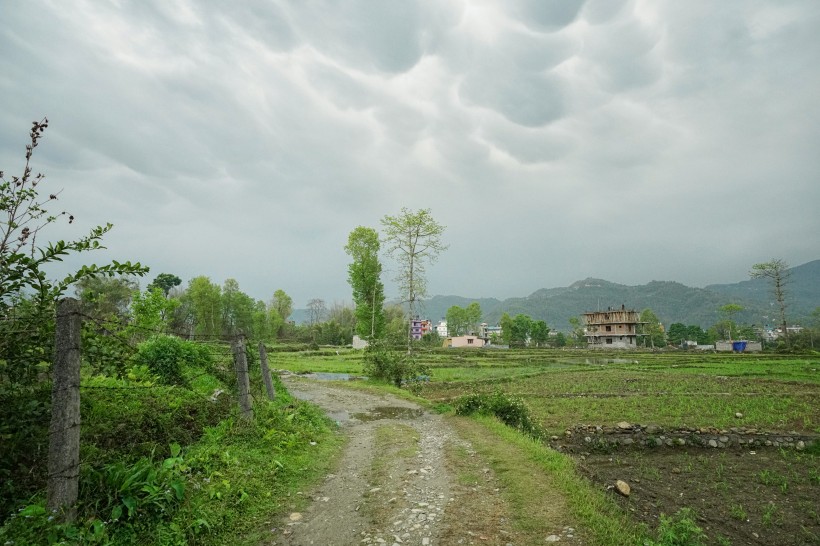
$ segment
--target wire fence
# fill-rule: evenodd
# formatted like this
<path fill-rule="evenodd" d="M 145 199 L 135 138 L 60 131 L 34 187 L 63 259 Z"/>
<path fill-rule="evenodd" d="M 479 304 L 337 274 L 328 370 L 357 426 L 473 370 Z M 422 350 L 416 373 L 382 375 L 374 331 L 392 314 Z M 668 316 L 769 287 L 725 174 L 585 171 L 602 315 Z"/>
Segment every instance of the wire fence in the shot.
<path fill-rule="evenodd" d="M 31 359 L 41 361 L 53 350 L 51 402 L 52 417 L 47 436 L 48 446 L 48 487 L 47 504 L 50 509 L 61 509 L 76 504 L 80 461 L 79 453 L 80 399 L 92 392 L 119 392 L 128 395 L 168 398 L 169 390 L 180 389 L 201 402 L 215 403 L 226 394 L 232 402 L 221 418 L 252 419 L 253 407 L 261 399 L 252 391 L 246 356 L 249 350 L 241 331 L 232 336 L 224 333 L 198 334 L 189 332 L 179 337 L 205 347 L 216 363 L 194 375 L 188 375 L 178 384 L 169 385 L 147 380 L 119 380 L 105 385 L 106 378 L 80 380 L 80 366 L 82 359 L 128 359 L 139 352 L 139 343 L 155 336 L 171 334 L 164 325 L 146 326 L 115 316 L 102 317 L 83 311 L 78 301 L 69 298 L 58 303 L 56 313 L 50 317 L 8 316 L 0 317 L 0 358 L 20 340 L 9 336 L 38 336 L 29 340 L 32 345 L 40 343 L 39 351 Z M 227 382 L 229 392 L 218 389 L 210 395 L 192 386 L 202 377 L 215 375 L 215 368 L 232 361 L 236 380 Z M 51 336 L 53 340 L 53 347 L 42 346 L 42 341 Z M 260 363 L 266 358 L 260 353 Z M 0 388 L 4 378 L 0 374 Z M 64 307 L 62 302 L 71 302 Z"/>

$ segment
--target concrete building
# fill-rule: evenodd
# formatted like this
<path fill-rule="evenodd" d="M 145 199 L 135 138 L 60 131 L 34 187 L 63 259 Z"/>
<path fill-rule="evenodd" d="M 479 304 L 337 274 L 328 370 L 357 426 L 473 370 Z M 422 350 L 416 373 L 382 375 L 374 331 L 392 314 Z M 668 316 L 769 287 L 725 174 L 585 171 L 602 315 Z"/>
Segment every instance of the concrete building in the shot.
<path fill-rule="evenodd" d="M 424 335 L 430 333 L 432 330 L 432 323 L 430 320 L 414 318 L 410 322 L 410 326 L 412 339 L 416 340 L 420 340 Z"/>
<path fill-rule="evenodd" d="M 589 348 L 600 348 L 609 349 L 613 348 L 626 349 L 637 349 L 637 337 L 644 334 L 638 334 L 638 327 L 640 323 L 640 314 L 634 310 L 628 310 L 623 306 L 619 309 L 608 308 L 606 311 L 584 312 L 585 334 Z"/>
<path fill-rule="evenodd" d="M 436 325 L 436 330 L 440 338 L 446 338 L 448 335 L 447 321 L 443 319 L 438 323 L 437 327 Z"/>
<path fill-rule="evenodd" d="M 480 348 L 484 346 L 485 342 L 483 338 L 473 335 L 464 335 L 462 336 L 447 337 L 443 344 L 443 347 L 448 348 L 459 348 L 463 347 L 472 348 Z"/>

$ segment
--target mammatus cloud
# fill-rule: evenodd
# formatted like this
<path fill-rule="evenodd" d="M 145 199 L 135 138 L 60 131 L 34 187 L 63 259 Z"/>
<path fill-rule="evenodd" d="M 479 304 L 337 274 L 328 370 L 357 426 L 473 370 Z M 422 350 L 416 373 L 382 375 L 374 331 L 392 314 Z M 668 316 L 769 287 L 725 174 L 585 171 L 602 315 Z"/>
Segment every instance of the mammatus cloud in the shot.
<path fill-rule="evenodd" d="M 5 107 L 0 110 L 0 169 L 19 171 L 29 122 L 48 114 L 51 124 L 34 161 L 53 187 L 65 188 L 59 203 L 79 218 L 61 237 L 75 237 L 89 226 L 110 221 L 116 225 L 97 261 L 112 258 L 137 260 L 187 279 L 203 273 L 218 282 L 233 276 L 250 295 L 265 300 L 279 287 L 293 295 L 298 307 L 314 296 L 330 301 L 349 299 L 344 246 L 349 231 L 359 225 L 378 227 L 381 216 L 406 208 L 429 208 L 446 229 L 449 249 L 429 271 L 431 293 L 506 297 L 596 276 L 631 285 L 664 278 L 695 285 L 741 280 L 752 264 L 780 256 L 795 265 L 818 258 L 816 241 L 820 134 L 820 41 L 820 10 L 813 1 L 713 2 L 592 1 L 564 2 L 421 1 L 400 3 L 254 2 L 223 6 L 185 1 L 111 2 L 33 0 L 5 8 L 0 38 L 0 85 Z"/>

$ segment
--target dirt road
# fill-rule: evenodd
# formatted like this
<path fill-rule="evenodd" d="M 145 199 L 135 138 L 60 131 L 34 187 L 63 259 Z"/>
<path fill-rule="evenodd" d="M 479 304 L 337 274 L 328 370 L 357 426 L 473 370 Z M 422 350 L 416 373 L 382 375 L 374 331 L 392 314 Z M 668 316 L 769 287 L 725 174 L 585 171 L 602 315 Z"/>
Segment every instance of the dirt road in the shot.
<path fill-rule="evenodd" d="M 491 546 L 513 546 L 557 542 L 571 546 L 583 544 L 567 511 L 565 500 L 547 474 L 517 448 L 491 435 L 472 419 L 440 416 L 426 411 L 412 403 L 387 394 L 368 393 L 335 386 L 330 383 L 291 376 L 283 378 L 290 392 L 297 397 L 315 403 L 340 424 L 349 441 L 334 472 L 326 477 L 313 491 L 304 492 L 310 500 L 309 506 L 301 512 L 285 514 L 271 544 L 291 546 L 345 546 L 349 545 L 426 546 L 474 545 Z M 510 495 L 509 486 L 519 492 Z"/>
<path fill-rule="evenodd" d="M 376 395 L 335 387 L 323 382 L 292 378 L 285 381 L 289 390 L 296 397 L 313 402 L 325 410 L 331 418 L 337 420 L 350 439 L 336 472 L 330 475 L 311 493 L 312 503 L 304 513 L 291 513 L 285 523 L 284 531 L 273 544 L 285 545 L 416 544 L 439 544 L 440 521 L 451 496 L 452 480 L 445 463 L 444 444 L 459 441 L 440 416 L 426 412 L 416 405 L 389 395 Z"/>

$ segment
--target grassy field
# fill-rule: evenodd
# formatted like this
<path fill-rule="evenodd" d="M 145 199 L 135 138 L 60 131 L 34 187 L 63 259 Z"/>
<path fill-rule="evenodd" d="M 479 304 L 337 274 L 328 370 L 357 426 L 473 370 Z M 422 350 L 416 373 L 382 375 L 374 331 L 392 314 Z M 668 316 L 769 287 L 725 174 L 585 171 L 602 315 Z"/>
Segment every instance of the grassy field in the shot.
<path fill-rule="evenodd" d="M 813 436 L 820 432 L 820 355 L 788 356 L 761 354 L 731 354 L 518 350 L 432 350 L 419 356 L 431 369 L 431 380 L 416 389 L 416 394 L 443 408 L 467 393 L 500 391 L 522 398 L 536 420 L 548 434 L 562 435 L 564 431 L 578 424 L 611 426 L 621 421 L 666 427 L 749 428 Z M 762 541 L 779 544 L 820 544 L 820 511 L 815 500 L 820 497 L 820 450 L 816 447 L 803 452 L 770 448 L 753 451 L 739 449 L 713 450 L 700 448 L 620 449 L 613 453 L 575 453 L 575 465 L 566 465 L 561 472 L 574 474 L 565 487 L 568 491 L 579 478 L 605 494 L 637 523 L 652 529 L 670 525 L 670 514 L 694 514 L 694 522 L 705 532 L 704 544 L 742 544 Z M 361 375 L 361 353 L 333 350 L 302 355 L 283 353 L 272 355 L 272 367 L 303 372 L 340 372 Z M 587 528 L 596 529 L 598 511 L 574 507 L 573 512 Z M 627 499 L 611 494 L 611 486 L 617 478 L 632 482 L 633 494 Z M 604 536 L 615 527 L 608 523 L 592 533 Z"/>

